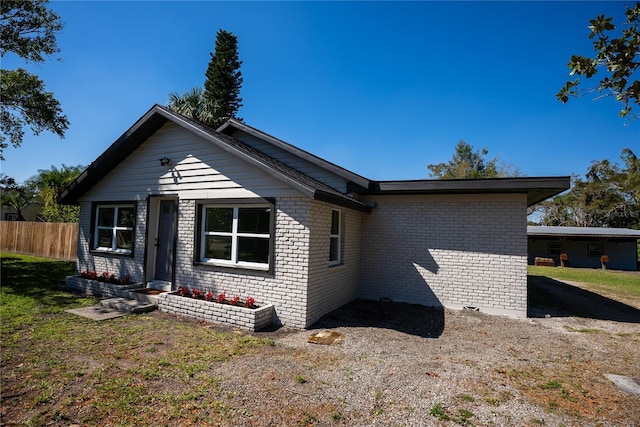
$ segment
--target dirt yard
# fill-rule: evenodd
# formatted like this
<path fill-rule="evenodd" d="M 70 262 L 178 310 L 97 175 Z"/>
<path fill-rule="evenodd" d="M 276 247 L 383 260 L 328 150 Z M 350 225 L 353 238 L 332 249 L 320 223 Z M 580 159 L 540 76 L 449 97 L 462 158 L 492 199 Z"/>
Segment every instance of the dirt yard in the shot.
<path fill-rule="evenodd" d="M 111 348 L 101 348 L 100 353 L 65 350 L 71 339 L 53 343 L 33 360 L 8 361 L 4 368 L 7 379 L 0 425 L 18 425 L 36 419 L 55 426 L 86 425 L 168 425 L 289 426 L 636 426 L 640 425 L 640 396 L 620 390 L 603 375 L 612 374 L 640 377 L 640 309 L 551 280 L 530 282 L 530 318 L 517 320 L 470 311 L 451 311 L 398 303 L 355 301 L 324 318 L 309 331 L 280 330 L 257 333 L 257 337 L 273 339 L 275 345 L 256 346 L 254 350 L 213 359 L 202 357 L 194 362 L 189 354 L 231 341 L 215 335 L 218 331 L 232 331 L 232 336 L 243 337 L 243 332 L 179 318 L 158 312 L 95 323 L 55 314 L 51 321 L 77 323 L 79 342 L 83 342 L 82 328 L 92 328 L 91 344 L 101 329 L 108 335 L 126 331 Z M 43 397 L 25 388 L 25 365 L 39 366 L 49 359 L 70 371 L 56 373 L 63 385 Z M 131 402 L 146 402 L 128 421 L 123 415 L 130 406 L 115 406 L 111 413 L 99 408 L 94 389 L 108 396 L 109 388 L 132 391 Z M 342 341 L 334 345 L 309 344 L 310 335 L 325 330 L 342 333 Z M 179 360 L 156 363 L 180 349 L 195 336 L 217 341 L 192 343 L 192 349 Z M 172 363 L 183 363 L 180 376 L 167 374 Z M 28 376 L 37 377 L 38 371 L 28 371 Z M 116 378 L 128 384 L 106 380 Z M 30 335 L 24 336 L 26 346 Z"/>
<path fill-rule="evenodd" d="M 581 293 L 578 306 L 569 303 L 577 298 L 565 289 L 557 293 L 545 289 L 555 283 L 532 283 L 530 291 L 545 292 L 549 306 L 532 307 L 534 318 L 515 320 L 469 311 L 434 310 L 414 305 L 357 301 L 327 316 L 312 331 L 270 333 L 278 344 L 269 353 L 235 360 L 218 374 L 226 376 L 224 383 L 238 405 L 262 416 L 246 418 L 246 425 L 284 425 L 306 419 L 308 425 L 398 425 L 415 426 L 434 425 L 591 426 L 640 426 L 640 396 L 621 391 L 603 375 L 607 373 L 640 377 L 640 310 L 598 296 Z M 337 345 L 327 346 L 306 343 L 309 336 L 320 329 L 343 333 L 343 341 Z M 590 297 L 595 299 L 593 314 L 584 308 Z M 572 316 L 574 308 L 581 308 L 581 317 Z M 224 375 L 229 369 L 242 375 Z M 554 311 L 548 319 L 545 311 Z"/>

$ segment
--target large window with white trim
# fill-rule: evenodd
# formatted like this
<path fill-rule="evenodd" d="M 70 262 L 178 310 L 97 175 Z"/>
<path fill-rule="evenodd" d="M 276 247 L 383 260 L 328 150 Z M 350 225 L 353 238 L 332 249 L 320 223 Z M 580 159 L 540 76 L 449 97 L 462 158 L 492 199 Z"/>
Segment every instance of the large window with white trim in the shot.
<path fill-rule="evenodd" d="M 272 207 L 261 205 L 232 206 L 224 205 L 202 205 L 201 218 L 200 261 L 224 266 L 268 269 L 270 265 L 272 246 Z"/>
<path fill-rule="evenodd" d="M 135 204 L 98 204 L 95 208 L 95 212 L 93 246 L 93 250 L 127 255 L 132 253 L 134 244 Z"/>
<path fill-rule="evenodd" d="M 329 251 L 329 265 L 335 265 L 340 264 L 341 260 L 341 212 L 338 210 L 332 210 L 331 219 L 331 226 L 329 240 L 330 240 Z"/>

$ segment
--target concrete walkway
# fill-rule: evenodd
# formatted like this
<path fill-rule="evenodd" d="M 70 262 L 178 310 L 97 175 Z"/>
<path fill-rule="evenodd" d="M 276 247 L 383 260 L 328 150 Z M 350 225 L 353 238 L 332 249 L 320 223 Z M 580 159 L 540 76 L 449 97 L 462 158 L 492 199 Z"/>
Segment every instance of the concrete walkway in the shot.
<path fill-rule="evenodd" d="M 67 312 L 95 320 L 97 321 L 115 318 L 132 313 L 140 313 L 152 311 L 157 308 L 157 303 L 132 299 L 119 297 L 101 300 L 99 304 L 94 306 L 76 309 L 65 310 Z"/>

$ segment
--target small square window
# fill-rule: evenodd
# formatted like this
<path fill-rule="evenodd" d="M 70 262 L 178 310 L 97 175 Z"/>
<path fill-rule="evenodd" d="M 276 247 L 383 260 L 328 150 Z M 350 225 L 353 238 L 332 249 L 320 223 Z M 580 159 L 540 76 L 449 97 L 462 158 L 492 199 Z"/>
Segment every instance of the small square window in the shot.
<path fill-rule="evenodd" d="M 100 204 L 95 206 L 95 224 L 92 249 L 97 251 L 131 255 L 133 253 L 134 243 L 135 216 L 136 214 L 135 205 L 130 203 L 126 204 Z"/>
<path fill-rule="evenodd" d="M 560 242 L 549 242 L 548 245 L 548 255 L 559 255 L 560 253 Z"/>
<path fill-rule="evenodd" d="M 588 244 L 588 256 L 591 257 L 601 257 L 602 253 L 602 249 L 600 244 Z"/>

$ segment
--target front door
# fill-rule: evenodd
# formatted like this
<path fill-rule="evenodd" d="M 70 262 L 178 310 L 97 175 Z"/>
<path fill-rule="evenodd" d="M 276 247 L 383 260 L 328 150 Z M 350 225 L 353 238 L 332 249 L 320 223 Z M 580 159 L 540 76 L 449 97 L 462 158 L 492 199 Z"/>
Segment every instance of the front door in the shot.
<path fill-rule="evenodd" d="M 176 228 L 176 200 L 160 200 L 159 213 L 156 248 L 155 279 L 165 281 L 171 281 L 174 256 L 174 252 Z"/>

